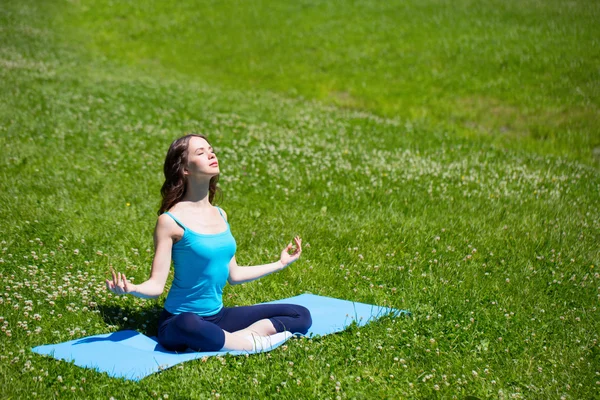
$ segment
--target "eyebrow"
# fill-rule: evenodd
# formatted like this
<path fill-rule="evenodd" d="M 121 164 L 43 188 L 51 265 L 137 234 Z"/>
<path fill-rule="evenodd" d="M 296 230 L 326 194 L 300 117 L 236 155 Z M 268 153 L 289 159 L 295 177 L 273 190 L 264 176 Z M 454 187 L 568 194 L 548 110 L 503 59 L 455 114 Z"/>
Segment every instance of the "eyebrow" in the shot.
<path fill-rule="evenodd" d="M 198 148 L 193 152 L 197 152 L 199 150 L 205 150 L 205 149 L 204 147 L 200 147 Z M 212 146 L 209 146 L 209 149 L 213 149 Z"/>

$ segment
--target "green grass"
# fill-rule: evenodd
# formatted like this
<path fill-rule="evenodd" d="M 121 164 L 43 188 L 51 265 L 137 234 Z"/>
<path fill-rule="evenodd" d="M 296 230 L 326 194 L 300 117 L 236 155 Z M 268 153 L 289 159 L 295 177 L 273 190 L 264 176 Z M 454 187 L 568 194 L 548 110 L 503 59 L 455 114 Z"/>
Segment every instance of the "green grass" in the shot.
<path fill-rule="evenodd" d="M 188 77 L 211 85 L 239 89 L 266 89 L 292 96 L 301 96 L 356 109 L 365 109 L 382 116 L 425 120 L 439 129 L 453 129 L 464 135 L 484 134 L 505 145 L 598 162 L 600 149 L 600 73 L 597 67 L 600 62 L 600 25 L 596 23 L 600 15 L 600 3 L 587 1 L 531 0 L 451 1 L 384 1 L 351 2 L 313 1 L 282 2 L 260 1 L 242 3 L 235 1 L 210 2 L 182 1 L 117 2 L 109 1 L 79 2 L 70 7 L 64 21 L 94 54 L 141 68 L 150 73 L 180 71 Z"/>
<path fill-rule="evenodd" d="M 248 3 L 239 9 L 225 3 L 194 6 L 185 1 L 165 14 L 157 3 L 133 11 L 134 3 L 5 2 L 0 7 L 0 250 L 0 327 L 0 383 L 6 398 L 165 398 L 289 398 L 555 398 L 598 398 L 600 389 L 600 350 L 598 340 L 600 175 L 588 145 L 597 145 L 597 36 L 595 3 L 457 3 L 453 6 L 431 2 L 386 4 L 298 3 L 286 10 L 278 3 Z M 307 245 L 301 260 L 283 272 L 225 291 L 225 304 L 252 304 L 307 292 L 412 310 L 413 318 L 388 319 L 315 340 L 292 340 L 286 348 L 255 356 L 215 358 L 185 363 L 134 384 L 33 354 L 31 347 L 125 328 L 155 335 L 157 313 L 164 302 L 110 296 L 101 284 L 111 265 L 140 282 L 148 277 L 164 156 L 171 141 L 189 130 L 209 134 L 222 166 L 223 203 L 238 244 L 237 260 L 243 265 L 274 261 L 285 242 L 298 233 Z M 435 51 L 445 39 L 450 49 L 468 49 L 481 42 L 486 61 L 504 53 L 508 61 L 497 86 L 488 84 L 497 71 L 487 62 L 477 65 L 478 51 Z M 523 125 L 523 137 L 507 132 L 505 141 L 469 125 L 486 127 Z M 528 129 L 535 114 L 540 132 L 556 132 L 542 140 Z M 448 65 L 439 79 L 431 73 L 437 62 Z M 548 58 L 524 57 L 530 49 L 546 54 Z M 384 49 L 395 49 L 385 57 L 374 57 Z M 255 64 L 240 62 L 255 53 Z M 563 126 L 554 117 L 564 110 Z M 380 79 L 390 73 L 395 85 Z M 486 103 L 499 109 L 488 113 Z"/>

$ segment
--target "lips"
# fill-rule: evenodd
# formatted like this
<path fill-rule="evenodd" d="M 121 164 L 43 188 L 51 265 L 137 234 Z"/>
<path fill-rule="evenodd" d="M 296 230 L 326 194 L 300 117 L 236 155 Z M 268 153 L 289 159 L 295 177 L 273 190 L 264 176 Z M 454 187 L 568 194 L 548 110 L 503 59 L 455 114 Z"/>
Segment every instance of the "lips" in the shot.
<path fill-rule="evenodd" d="M 214 162 L 209 165 L 210 166 L 218 166 L 218 162 Z"/>

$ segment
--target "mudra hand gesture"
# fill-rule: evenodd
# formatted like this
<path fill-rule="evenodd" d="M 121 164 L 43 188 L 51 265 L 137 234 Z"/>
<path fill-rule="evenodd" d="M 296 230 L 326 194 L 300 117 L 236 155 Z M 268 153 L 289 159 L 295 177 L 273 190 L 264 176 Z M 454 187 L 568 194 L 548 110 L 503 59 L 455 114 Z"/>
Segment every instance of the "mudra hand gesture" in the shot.
<path fill-rule="evenodd" d="M 133 292 L 137 286 L 127 280 L 125 275 L 119 272 L 115 272 L 111 266 L 112 277 L 113 277 L 112 281 L 108 279 L 105 281 L 108 289 L 112 292 L 119 295 L 123 294 L 127 294 Z"/>
<path fill-rule="evenodd" d="M 291 242 L 283 250 L 281 254 L 280 261 L 284 268 L 295 261 L 299 259 L 302 251 L 301 245 L 302 241 L 298 235 L 294 239 L 296 245 L 295 249 L 292 254 L 289 254 L 289 250 L 292 249 L 293 245 Z"/>

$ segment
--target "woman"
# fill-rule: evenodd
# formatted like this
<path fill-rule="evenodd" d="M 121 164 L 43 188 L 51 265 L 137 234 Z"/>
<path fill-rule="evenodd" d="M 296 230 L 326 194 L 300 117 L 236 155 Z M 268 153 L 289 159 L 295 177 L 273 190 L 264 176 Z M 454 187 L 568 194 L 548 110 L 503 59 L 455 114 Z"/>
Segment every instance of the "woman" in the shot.
<path fill-rule="evenodd" d="M 229 308 L 223 307 L 222 290 L 227 280 L 232 285 L 254 280 L 283 269 L 298 259 L 301 254 L 301 241 L 299 237 L 294 238 L 296 247 L 291 255 L 292 243 L 283 249 L 279 260 L 273 263 L 251 267 L 238 267 L 235 257 L 236 243 L 231 233 L 225 212 L 221 209 L 212 205 L 217 189 L 219 166 L 217 157 L 204 135 L 190 134 L 175 140 L 169 148 L 164 165 L 165 182 L 161 190 L 162 202 L 154 235 L 155 250 L 150 279 L 140 284 L 132 284 L 123 274 L 112 271 L 113 280 L 106 280 L 107 289 L 117 294 L 130 294 L 143 298 L 158 298 L 163 292 L 172 260 L 175 271 L 173 282 L 159 319 L 158 340 L 167 350 L 182 351 L 188 348 L 200 351 L 233 350 L 266 350 L 271 344 L 284 340 L 293 333 L 306 333 L 312 323 L 310 313 L 305 307 L 288 304 L 259 305 Z"/>

